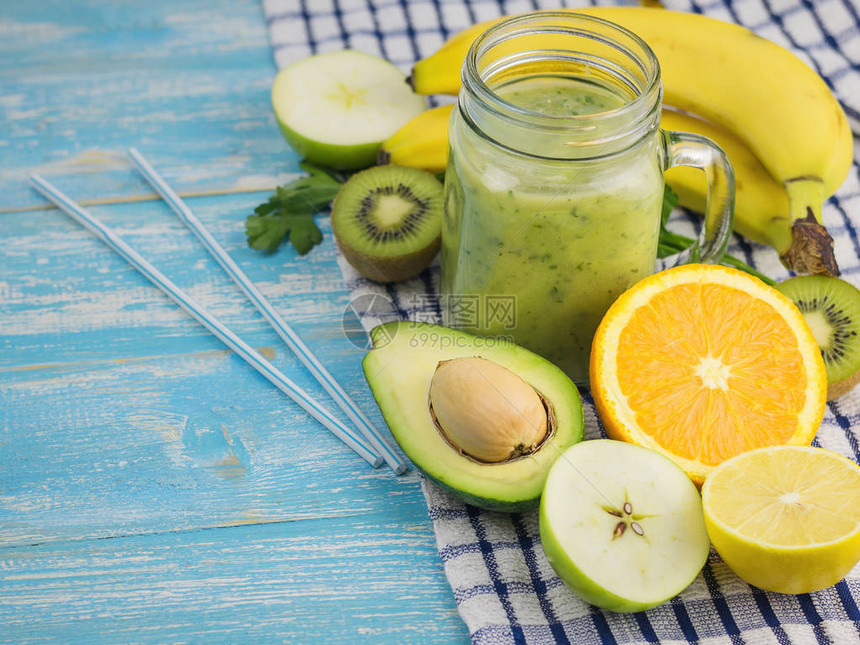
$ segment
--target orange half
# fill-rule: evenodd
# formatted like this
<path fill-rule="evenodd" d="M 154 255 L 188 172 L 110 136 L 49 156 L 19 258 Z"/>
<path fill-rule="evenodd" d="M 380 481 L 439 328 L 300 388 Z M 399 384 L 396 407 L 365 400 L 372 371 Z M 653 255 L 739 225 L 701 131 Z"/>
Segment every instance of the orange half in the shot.
<path fill-rule="evenodd" d="M 826 373 L 818 345 L 801 313 L 788 297 L 746 273 L 720 266 L 691 264 L 660 272 L 644 279 L 625 292 L 606 313 L 593 340 L 590 367 L 590 381 L 596 408 L 609 437 L 652 448 L 674 460 L 700 486 L 710 470 L 725 460 L 752 449 L 776 445 L 809 445 L 823 418 L 826 400 Z"/>

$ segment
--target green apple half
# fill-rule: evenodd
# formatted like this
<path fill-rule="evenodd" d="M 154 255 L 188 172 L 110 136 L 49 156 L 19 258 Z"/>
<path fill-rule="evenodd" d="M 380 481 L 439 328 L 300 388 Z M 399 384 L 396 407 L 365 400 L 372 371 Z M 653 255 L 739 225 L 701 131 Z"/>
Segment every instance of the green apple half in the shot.
<path fill-rule="evenodd" d="M 287 66 L 277 75 L 272 88 L 272 101 L 277 121 L 285 138 L 300 155 L 316 164 L 335 169 L 352 170 L 373 165 L 383 142 L 410 120 L 426 109 L 425 99 L 414 93 L 406 82 L 404 74 L 392 64 L 375 56 L 352 50 L 342 50 L 309 57 Z"/>
<path fill-rule="evenodd" d="M 592 440 L 577 444 L 566 450 L 554 463 L 547 478 L 540 506 L 540 535 L 543 548 L 551 565 L 561 579 L 589 603 L 611 611 L 632 612 L 651 608 L 677 595 L 695 579 L 708 557 L 709 545 L 699 492 L 684 472 L 670 460 L 655 452 L 632 444 L 609 440 Z"/>

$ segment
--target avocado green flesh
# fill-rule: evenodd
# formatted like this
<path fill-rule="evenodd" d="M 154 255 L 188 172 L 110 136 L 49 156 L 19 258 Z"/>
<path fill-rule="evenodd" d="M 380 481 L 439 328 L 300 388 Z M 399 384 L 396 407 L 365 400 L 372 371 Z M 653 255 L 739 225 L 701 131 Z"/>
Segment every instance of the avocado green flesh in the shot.
<path fill-rule="evenodd" d="M 486 509 L 513 512 L 533 506 L 540 497 L 549 468 L 564 449 L 583 439 L 583 411 L 578 389 L 560 369 L 536 354 L 507 342 L 482 338 L 440 326 L 413 322 L 394 322 L 379 326 L 371 334 L 374 346 L 362 362 L 365 376 L 392 434 L 404 452 L 425 475 L 469 503 Z M 508 462 L 480 463 L 462 454 L 442 437 L 431 416 L 428 405 L 430 383 L 439 361 L 472 356 L 479 356 L 497 363 L 516 373 L 551 403 L 556 421 L 555 433 L 534 453 Z"/>

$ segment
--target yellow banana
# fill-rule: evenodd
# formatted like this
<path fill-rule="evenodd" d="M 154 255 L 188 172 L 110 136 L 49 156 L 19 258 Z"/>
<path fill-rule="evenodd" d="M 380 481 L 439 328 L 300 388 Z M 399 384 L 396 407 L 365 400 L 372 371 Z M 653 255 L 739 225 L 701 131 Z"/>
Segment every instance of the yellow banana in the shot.
<path fill-rule="evenodd" d="M 473 25 L 457 33 L 450 38 L 435 52 L 428 57 L 417 62 L 412 69 L 408 81 L 416 93 L 425 95 L 440 94 L 457 94 L 461 86 L 461 70 L 463 62 L 468 51 L 475 39 L 488 28 L 503 19 L 499 18 Z"/>
<path fill-rule="evenodd" d="M 665 103 L 701 115 L 738 135 L 778 182 L 782 183 L 788 196 L 792 238 L 776 247 L 784 264 L 800 273 L 838 273 L 830 237 L 822 225 L 821 208 L 825 195 L 833 193 L 849 172 L 853 155 L 852 135 L 843 110 L 822 79 L 792 53 L 740 26 L 699 15 L 642 7 L 593 7 L 576 11 L 604 18 L 627 28 L 640 36 L 653 48 L 662 68 Z M 471 27 L 450 39 L 438 52 L 414 65 L 410 81 L 419 93 L 454 93 L 459 90 L 461 64 L 473 40 L 496 20 Z"/>
<path fill-rule="evenodd" d="M 420 168 L 433 173 L 445 171 L 448 157 L 448 148 L 447 129 L 453 105 L 446 105 L 427 110 L 415 117 L 383 143 L 378 156 L 378 163 L 408 166 Z"/>
<path fill-rule="evenodd" d="M 734 228 L 736 232 L 753 241 L 778 248 L 788 248 L 792 240 L 788 198 L 782 185 L 774 179 L 758 159 L 742 140 L 729 130 L 691 115 L 663 109 L 661 123 L 662 129 L 697 133 L 714 141 L 726 152 L 734 168 L 736 193 L 734 215 Z M 666 170 L 665 181 L 679 194 L 680 205 L 700 213 L 704 212 L 707 195 L 707 183 L 704 173 L 697 169 L 687 166 L 678 166 Z"/>

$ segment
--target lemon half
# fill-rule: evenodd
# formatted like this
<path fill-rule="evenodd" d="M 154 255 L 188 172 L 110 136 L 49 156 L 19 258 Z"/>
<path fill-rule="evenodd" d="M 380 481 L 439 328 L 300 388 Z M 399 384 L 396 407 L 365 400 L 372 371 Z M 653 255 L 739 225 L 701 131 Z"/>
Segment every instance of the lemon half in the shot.
<path fill-rule="evenodd" d="M 776 446 L 751 451 L 725 461 L 711 472 L 702 487 L 703 507 L 707 530 L 713 544 L 728 566 L 746 582 L 766 590 L 790 594 L 807 593 L 831 586 L 845 576 L 860 559 L 860 466 L 833 452 L 819 448 L 796 446 Z"/>

